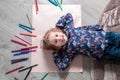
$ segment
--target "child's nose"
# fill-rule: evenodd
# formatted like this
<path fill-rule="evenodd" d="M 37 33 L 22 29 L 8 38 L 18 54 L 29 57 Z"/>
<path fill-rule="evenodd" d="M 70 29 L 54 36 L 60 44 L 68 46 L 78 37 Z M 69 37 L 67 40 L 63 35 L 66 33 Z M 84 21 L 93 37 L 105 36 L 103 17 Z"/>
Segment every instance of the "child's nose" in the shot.
<path fill-rule="evenodd" d="M 62 40 L 62 37 L 58 36 L 60 37 L 57 37 L 58 40 Z"/>

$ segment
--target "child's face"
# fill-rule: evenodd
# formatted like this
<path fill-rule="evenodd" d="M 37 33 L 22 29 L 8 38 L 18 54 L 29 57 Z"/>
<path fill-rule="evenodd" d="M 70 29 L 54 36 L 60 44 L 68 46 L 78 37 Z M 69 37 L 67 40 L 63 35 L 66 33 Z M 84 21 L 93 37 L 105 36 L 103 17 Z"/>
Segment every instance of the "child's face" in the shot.
<path fill-rule="evenodd" d="M 62 32 L 50 32 L 49 37 L 49 41 L 52 45 L 60 47 L 64 45 L 68 40 L 66 35 Z"/>

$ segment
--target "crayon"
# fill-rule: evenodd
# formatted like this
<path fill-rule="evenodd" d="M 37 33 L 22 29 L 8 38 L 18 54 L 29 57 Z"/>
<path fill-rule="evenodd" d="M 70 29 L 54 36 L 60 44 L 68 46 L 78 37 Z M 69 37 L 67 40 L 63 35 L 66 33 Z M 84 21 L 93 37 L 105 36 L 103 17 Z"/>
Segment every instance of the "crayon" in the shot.
<path fill-rule="evenodd" d="M 21 40 L 30 45 L 33 45 L 31 43 L 21 37 L 17 35 L 14 36 Z"/>
<path fill-rule="evenodd" d="M 62 7 L 58 0 L 55 0 L 57 3 L 61 11 L 62 11 Z"/>
<path fill-rule="evenodd" d="M 49 2 L 56 6 L 58 6 L 58 4 L 53 0 L 48 0 Z"/>
<path fill-rule="evenodd" d="M 25 61 L 29 59 L 30 58 L 22 58 L 18 59 L 15 59 L 11 60 L 11 64 L 12 64 Z"/>
<path fill-rule="evenodd" d="M 19 24 L 18 26 L 23 29 L 31 33 L 32 33 L 32 30 L 31 29 L 26 27 L 25 25 Z"/>
<path fill-rule="evenodd" d="M 30 73 L 32 69 L 31 67 L 24 79 L 25 80 L 26 80 Z"/>
<path fill-rule="evenodd" d="M 30 25 L 31 29 L 34 30 L 35 30 L 32 26 L 31 22 L 27 13 L 26 16 Z"/>
<path fill-rule="evenodd" d="M 35 0 L 35 2 L 36 14 L 38 13 L 39 9 L 38 10 L 38 5 L 37 0 Z"/>
<path fill-rule="evenodd" d="M 20 66 L 20 67 L 13 69 L 5 73 L 6 75 L 18 70 L 24 68 L 24 66 Z"/>
<path fill-rule="evenodd" d="M 27 44 L 14 40 L 12 40 L 10 41 L 18 44 L 19 44 L 23 46 L 27 46 Z"/>
<path fill-rule="evenodd" d="M 14 54 L 13 56 L 24 55 L 22 54 L 27 54 L 31 52 L 36 52 L 36 50 L 26 50 L 24 51 L 23 51 L 19 53 Z"/>
<path fill-rule="evenodd" d="M 21 72 L 34 67 L 38 66 L 38 64 L 35 64 L 35 65 L 22 69 L 17 72 Z"/>
<path fill-rule="evenodd" d="M 30 47 L 21 48 L 20 50 L 16 50 L 10 51 L 13 53 L 18 52 L 22 52 L 23 50 L 27 50 L 31 49 L 38 48 L 38 46 L 28 46 Z"/>
<path fill-rule="evenodd" d="M 21 31 L 20 35 L 22 35 L 32 37 L 36 37 L 38 36 L 34 34 L 22 33 Z"/>
<path fill-rule="evenodd" d="M 42 80 L 46 79 L 45 78 L 48 74 L 47 72 L 41 79 Z"/>

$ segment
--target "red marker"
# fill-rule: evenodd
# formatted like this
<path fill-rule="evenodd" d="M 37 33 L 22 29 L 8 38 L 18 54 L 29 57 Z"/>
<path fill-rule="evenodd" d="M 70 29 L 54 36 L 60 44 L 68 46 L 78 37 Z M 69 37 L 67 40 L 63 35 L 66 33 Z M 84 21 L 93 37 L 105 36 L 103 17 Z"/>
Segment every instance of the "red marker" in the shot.
<path fill-rule="evenodd" d="M 18 44 L 19 44 L 23 46 L 27 46 L 27 44 L 14 40 L 12 40 L 10 41 Z"/>
<path fill-rule="evenodd" d="M 16 68 L 5 73 L 6 75 L 18 70 L 24 68 L 24 66 L 19 66 L 21 67 Z"/>
<path fill-rule="evenodd" d="M 38 46 L 30 46 L 28 47 L 22 48 L 19 50 L 14 50 L 10 52 L 14 53 L 17 52 L 21 52 L 25 50 L 30 50 L 31 49 L 38 48 Z"/>
<path fill-rule="evenodd" d="M 36 14 L 38 13 L 38 5 L 37 0 L 35 0 L 35 2 Z"/>
<path fill-rule="evenodd" d="M 30 47 L 22 48 L 20 49 L 22 50 L 31 49 L 38 48 L 38 46 L 28 46 Z"/>

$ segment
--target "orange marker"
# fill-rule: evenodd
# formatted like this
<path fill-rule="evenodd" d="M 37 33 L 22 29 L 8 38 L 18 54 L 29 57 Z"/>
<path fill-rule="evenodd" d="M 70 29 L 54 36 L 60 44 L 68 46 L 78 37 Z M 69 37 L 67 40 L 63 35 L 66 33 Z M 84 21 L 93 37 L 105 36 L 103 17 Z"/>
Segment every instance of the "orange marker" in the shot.
<path fill-rule="evenodd" d="M 20 33 L 20 35 L 28 36 L 33 37 L 37 37 L 37 35 L 28 33 Z"/>
<path fill-rule="evenodd" d="M 10 41 L 18 44 L 19 44 L 23 46 L 27 46 L 27 44 L 14 40 L 12 40 Z"/>

